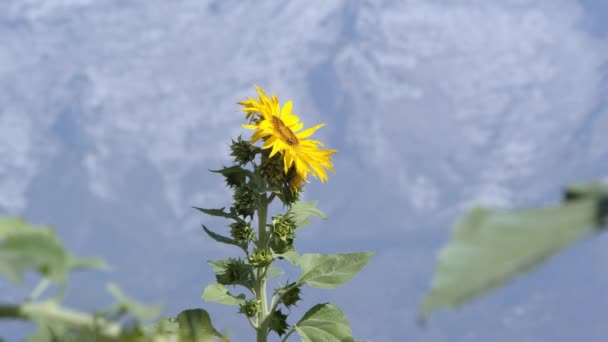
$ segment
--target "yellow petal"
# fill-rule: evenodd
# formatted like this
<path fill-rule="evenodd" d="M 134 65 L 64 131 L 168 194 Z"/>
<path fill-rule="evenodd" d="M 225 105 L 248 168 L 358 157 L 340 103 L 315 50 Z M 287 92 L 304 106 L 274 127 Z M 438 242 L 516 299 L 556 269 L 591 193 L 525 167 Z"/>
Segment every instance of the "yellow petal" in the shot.
<path fill-rule="evenodd" d="M 316 130 L 326 125 L 323 123 L 320 124 L 316 125 L 296 134 L 296 135 L 299 139 L 303 139 L 307 138 L 313 134 Z"/>

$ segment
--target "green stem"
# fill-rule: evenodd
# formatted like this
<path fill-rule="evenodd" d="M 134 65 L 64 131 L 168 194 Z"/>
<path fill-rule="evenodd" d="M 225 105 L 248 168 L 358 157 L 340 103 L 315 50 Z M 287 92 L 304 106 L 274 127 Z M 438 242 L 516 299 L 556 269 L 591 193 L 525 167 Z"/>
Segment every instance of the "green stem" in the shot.
<path fill-rule="evenodd" d="M 96 331 L 105 337 L 114 338 L 118 337 L 121 332 L 121 327 L 102 318 L 97 318 L 89 314 L 79 312 L 58 306 L 51 302 L 38 302 L 36 303 L 26 303 L 18 306 L 8 305 L 0 305 L 0 318 L 9 318 L 26 320 L 30 320 L 34 318 L 42 318 L 51 322 L 67 324 L 74 327 L 91 331 Z"/>
<path fill-rule="evenodd" d="M 281 341 L 283 342 L 287 341 L 287 339 L 294 331 L 295 333 L 295 327 L 292 327 L 284 337 L 283 337 Z"/>
<path fill-rule="evenodd" d="M 258 273 L 256 299 L 261 302 L 261 306 L 257 322 L 258 326 L 257 333 L 257 342 L 266 342 L 268 333 L 268 322 L 267 318 L 268 314 L 268 308 L 266 288 L 266 269 L 258 269 Z M 267 214 L 269 201 L 265 193 L 260 195 L 259 199 L 258 218 L 259 248 L 264 249 L 268 247 L 267 235 L 266 228 Z"/>

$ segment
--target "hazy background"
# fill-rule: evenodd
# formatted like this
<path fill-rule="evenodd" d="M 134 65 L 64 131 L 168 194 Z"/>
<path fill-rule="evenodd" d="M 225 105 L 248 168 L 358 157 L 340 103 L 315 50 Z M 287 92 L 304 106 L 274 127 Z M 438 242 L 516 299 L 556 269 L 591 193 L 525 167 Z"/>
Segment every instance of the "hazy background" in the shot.
<path fill-rule="evenodd" d="M 333 301 L 346 312 L 357 338 L 375 341 L 606 341 L 608 237 L 604 236 L 582 242 L 534 273 L 456 312 L 434 314 L 425 330 L 415 324 L 415 311 L 430 283 L 437 249 L 447 240 L 451 223 L 475 201 L 498 207 L 517 207 L 557 202 L 565 182 L 608 177 L 608 2 L 564 0 L 252 1 L 3 0 L 0 4 L 0 213 L 21 215 L 34 222 L 52 225 L 71 251 L 80 256 L 103 256 L 115 269 L 110 273 L 83 272 L 72 277 L 66 304 L 82 310 L 98 309 L 111 302 L 104 289 L 107 281 L 116 281 L 126 293 L 147 303 L 165 303 L 165 315 L 173 315 L 186 308 L 202 307 L 211 312 L 216 328 L 231 330 L 234 342 L 252 340 L 251 329 L 235 308 L 201 302 L 202 290 L 214 279 L 206 260 L 225 258 L 237 250 L 211 241 L 200 229 L 201 222 L 222 232 L 225 222 L 204 216 L 190 206 L 221 207 L 232 201 L 221 177 L 206 171 L 227 165 L 229 140 L 245 132 L 236 101 L 255 95 L 254 82 L 285 101 L 293 98 L 294 108 L 308 127 L 323 121 L 328 124 L 315 135 L 340 152 L 333 158 L 337 174 L 323 185 L 314 181 L 306 190 L 305 199 L 316 199 L 330 220 L 318 220 L 298 234 L 297 248 L 302 252 L 333 253 L 366 250 L 377 252 L 371 263 L 355 279 L 337 291 L 304 289 L 304 301 L 294 313 L 292 323 L 317 302 Z M 0 335 L 11 341 L 20 339 L 33 327 L 19 323 L 0 323 Z M 0 281 L 0 301 L 20 301 L 26 292 Z"/>

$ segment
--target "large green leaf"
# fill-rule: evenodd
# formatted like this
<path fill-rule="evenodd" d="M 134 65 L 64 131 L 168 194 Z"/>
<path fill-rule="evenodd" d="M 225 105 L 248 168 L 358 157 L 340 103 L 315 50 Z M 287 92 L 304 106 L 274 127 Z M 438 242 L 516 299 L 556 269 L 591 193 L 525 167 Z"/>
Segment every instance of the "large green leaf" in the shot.
<path fill-rule="evenodd" d="M 488 291 L 501 285 L 519 274 L 532 268 L 584 236 L 593 232 L 598 223 L 598 210 L 604 197 L 590 192 L 582 186 L 573 190 L 576 196 L 566 196 L 567 202 L 563 205 L 537 209 L 519 210 L 492 210 L 477 208 L 470 211 L 462 221 L 455 225 L 451 240 L 441 251 L 438 256 L 438 265 L 428 294 L 420 308 L 420 317 L 424 320 L 430 312 L 440 307 L 456 307 Z"/>
<path fill-rule="evenodd" d="M 308 310 L 301 320 L 294 327 L 297 333 L 302 337 L 303 341 L 310 342 L 345 342 L 354 341 L 349 323 L 344 314 L 336 305 L 328 303 L 319 304 Z"/>
<path fill-rule="evenodd" d="M 296 227 L 300 228 L 305 226 L 310 223 L 310 217 L 313 215 L 324 219 L 328 218 L 321 211 L 316 208 L 318 201 L 311 201 L 306 203 L 302 202 L 297 202 L 292 205 L 287 214 L 294 222 Z"/>
<path fill-rule="evenodd" d="M 202 296 L 202 299 L 206 301 L 216 302 L 221 304 L 230 305 L 237 305 L 241 304 L 245 302 L 245 295 L 241 294 L 237 296 L 232 295 L 226 288 L 223 284 L 213 284 L 206 287 Z"/>
<path fill-rule="evenodd" d="M 210 316 L 207 311 L 200 309 L 189 309 L 181 312 L 177 317 L 179 325 L 180 341 L 193 341 L 200 342 L 213 341 L 212 336 L 223 338 L 223 336 L 213 327 Z"/>
<path fill-rule="evenodd" d="M 298 281 L 299 284 L 305 283 L 312 287 L 319 288 L 334 288 L 338 287 L 352 279 L 367 263 L 370 259 L 373 253 L 369 252 L 358 252 L 360 253 L 340 254 L 331 255 L 321 254 L 304 254 L 299 258 L 299 262 L 302 272 L 300 279 Z"/>

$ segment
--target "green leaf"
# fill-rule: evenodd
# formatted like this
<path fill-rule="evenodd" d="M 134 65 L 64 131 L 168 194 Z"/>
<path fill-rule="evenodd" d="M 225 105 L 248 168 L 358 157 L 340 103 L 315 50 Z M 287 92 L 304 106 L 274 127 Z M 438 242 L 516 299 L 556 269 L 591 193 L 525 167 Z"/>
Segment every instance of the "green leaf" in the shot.
<path fill-rule="evenodd" d="M 6 216 L 8 217 L 0 217 L 0 239 L 3 239 L 10 235 L 34 230 L 33 226 L 23 219 L 18 217 Z"/>
<path fill-rule="evenodd" d="M 438 256 L 438 265 L 432 281 L 431 288 L 420 308 L 420 317 L 423 321 L 435 309 L 441 307 L 454 308 L 499 286 L 521 273 L 529 270 L 584 236 L 593 232 L 597 224 L 598 196 L 581 196 L 576 200 L 569 200 L 563 205 L 537 209 L 519 210 L 491 210 L 480 208 L 473 209 L 454 228 L 451 240 L 441 251 Z"/>
<path fill-rule="evenodd" d="M 350 325 L 343 312 L 335 304 L 326 303 L 324 304 L 319 304 L 308 310 L 301 320 L 295 326 L 296 332 L 302 337 L 303 341 L 310 342 L 315 342 L 319 341 L 328 342 L 341 342 L 354 341 Z"/>
<path fill-rule="evenodd" d="M 69 257 L 63 247 L 50 228 L 46 227 L 35 229 L 24 221 L 16 218 L 5 218 L 0 220 L 0 234 L 4 237 L 0 244 L 0 273 L 14 283 L 21 283 L 23 278 L 23 273 L 30 270 L 36 270 L 41 274 L 61 283 L 65 283 L 66 276 L 69 270 Z"/>
<path fill-rule="evenodd" d="M 107 289 L 113 296 L 118 302 L 117 307 L 119 312 L 125 311 L 133 315 L 138 321 L 142 321 L 150 319 L 158 316 L 162 309 L 160 305 L 145 305 L 138 302 L 132 299 L 127 296 L 119 289 L 117 285 L 113 283 L 109 283 L 107 286 Z"/>
<path fill-rule="evenodd" d="M 300 264 L 300 257 L 296 251 L 294 250 L 289 250 L 289 251 L 282 253 L 279 254 L 273 253 L 274 258 L 283 258 L 293 265 L 295 266 L 299 266 Z"/>
<path fill-rule="evenodd" d="M 277 278 L 283 275 L 284 273 L 282 269 L 278 267 L 270 265 L 268 268 L 266 275 L 266 276 L 268 279 Z"/>
<path fill-rule="evenodd" d="M 213 341 L 212 337 L 215 336 L 222 338 L 224 337 L 213 327 L 209 313 L 202 309 L 189 309 L 181 312 L 177 317 L 177 321 L 179 324 L 180 341 L 194 341 L 199 342 Z"/>
<path fill-rule="evenodd" d="M 370 259 L 373 253 L 369 252 L 360 252 L 358 253 L 327 255 L 315 254 L 303 254 L 299 260 L 302 271 L 302 275 L 298 281 L 299 284 L 305 283 L 312 287 L 319 288 L 334 288 L 338 287 L 352 279 L 367 263 Z"/>
<path fill-rule="evenodd" d="M 225 167 L 221 169 L 217 170 L 209 170 L 209 171 L 222 174 L 225 178 L 230 180 L 230 183 L 239 185 L 245 183 L 247 175 L 251 179 L 255 178 L 252 172 L 246 169 L 245 169 L 238 165 L 235 165 L 230 167 Z"/>
<path fill-rule="evenodd" d="M 204 225 L 202 225 L 203 228 L 206 233 L 213 239 L 218 242 L 227 244 L 234 245 L 243 249 L 245 249 L 244 248 L 243 244 L 233 239 L 216 233 L 210 230 Z"/>
<path fill-rule="evenodd" d="M 0 222 L 0 273 L 14 283 L 22 283 L 23 273 L 27 271 L 34 270 L 54 281 L 58 282 L 63 290 L 69 272 L 73 270 L 88 269 L 107 269 L 107 265 L 99 258 L 76 258 L 67 253 L 63 246 L 51 228 L 46 226 L 34 227 L 21 218 L 13 217 L 1 217 Z"/>
<path fill-rule="evenodd" d="M 69 269 L 73 271 L 76 270 L 87 270 L 91 269 L 106 270 L 110 270 L 110 267 L 106 264 L 104 260 L 99 258 L 78 258 L 70 257 L 68 261 Z"/>
<path fill-rule="evenodd" d="M 208 209 L 196 207 L 192 207 L 206 214 L 213 216 L 222 217 L 236 220 L 240 222 L 244 222 L 244 220 L 239 217 L 238 216 L 235 212 L 226 212 L 224 211 L 225 207 L 224 207 L 217 209 Z"/>
<path fill-rule="evenodd" d="M 230 305 L 237 305 L 241 304 L 245 302 L 245 295 L 241 294 L 237 296 L 232 295 L 226 288 L 223 284 L 213 284 L 206 287 L 202 296 L 202 299 L 206 301 L 216 302 L 221 304 Z"/>
<path fill-rule="evenodd" d="M 292 205 L 287 214 L 294 222 L 296 227 L 299 228 L 306 226 L 310 223 L 310 217 L 313 215 L 324 219 L 328 218 L 321 211 L 316 208 L 318 201 L 311 201 L 306 203 L 302 202 L 297 202 Z"/>

